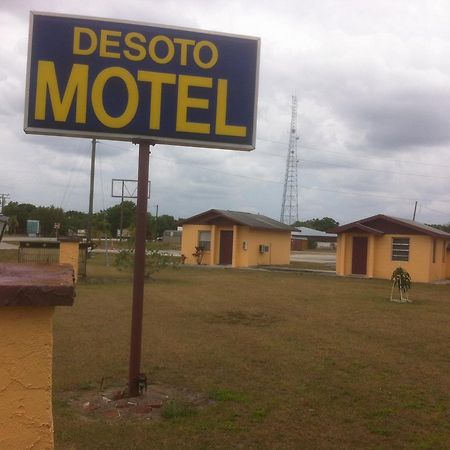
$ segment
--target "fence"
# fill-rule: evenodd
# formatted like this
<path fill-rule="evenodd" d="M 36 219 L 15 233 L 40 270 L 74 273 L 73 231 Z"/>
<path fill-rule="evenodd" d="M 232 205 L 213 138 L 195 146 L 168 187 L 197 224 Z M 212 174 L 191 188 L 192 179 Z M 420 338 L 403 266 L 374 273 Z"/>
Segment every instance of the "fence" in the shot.
<path fill-rule="evenodd" d="M 59 251 L 60 243 L 56 241 L 21 241 L 19 246 L 18 257 L 18 262 L 21 263 L 50 264 L 59 264 Z M 87 243 L 79 243 L 79 261 L 78 274 L 81 278 L 86 276 L 87 250 Z"/>

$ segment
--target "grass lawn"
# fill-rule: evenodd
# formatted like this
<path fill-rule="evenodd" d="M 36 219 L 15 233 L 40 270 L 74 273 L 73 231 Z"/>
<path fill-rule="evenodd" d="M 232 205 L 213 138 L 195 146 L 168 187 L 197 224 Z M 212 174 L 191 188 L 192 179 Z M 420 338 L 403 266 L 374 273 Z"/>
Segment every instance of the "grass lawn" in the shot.
<path fill-rule="evenodd" d="M 411 292 L 412 304 L 389 303 L 390 283 L 386 281 L 343 278 L 294 273 L 249 271 L 183 267 L 178 270 L 167 270 L 155 275 L 155 280 L 146 284 L 142 365 L 151 383 L 168 386 L 178 394 L 167 403 L 163 420 L 145 420 L 83 415 L 68 400 L 97 390 L 101 379 L 114 386 L 126 385 L 128 366 L 131 288 L 130 274 L 101 266 L 104 259 L 89 260 L 88 279 L 79 283 L 74 307 L 57 307 L 54 324 L 54 405 L 56 449 L 329 449 L 450 449 L 450 285 L 414 284 Z"/>

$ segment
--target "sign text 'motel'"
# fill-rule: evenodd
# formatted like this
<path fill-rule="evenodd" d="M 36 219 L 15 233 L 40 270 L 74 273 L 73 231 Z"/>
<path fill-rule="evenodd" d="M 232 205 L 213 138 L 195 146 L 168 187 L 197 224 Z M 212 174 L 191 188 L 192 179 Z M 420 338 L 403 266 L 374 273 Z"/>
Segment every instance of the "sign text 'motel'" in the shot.
<path fill-rule="evenodd" d="M 143 139 L 162 143 L 248 150 L 254 149 L 256 128 L 256 111 L 260 39 L 255 38 L 100 19 L 38 13 L 31 13 L 25 122 L 25 131 L 31 133 L 124 140 Z"/>

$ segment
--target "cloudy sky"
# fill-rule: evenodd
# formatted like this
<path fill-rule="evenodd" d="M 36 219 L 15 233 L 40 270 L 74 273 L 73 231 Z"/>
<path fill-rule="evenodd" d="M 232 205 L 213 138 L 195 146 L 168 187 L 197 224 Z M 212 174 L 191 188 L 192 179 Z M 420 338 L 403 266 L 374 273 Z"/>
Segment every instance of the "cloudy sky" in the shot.
<path fill-rule="evenodd" d="M 29 10 L 123 19 L 255 36 L 261 37 L 261 53 L 256 150 L 248 152 L 157 145 L 152 152 L 150 173 L 152 189 L 149 211 L 153 213 L 159 204 L 159 213 L 185 217 L 213 208 L 249 211 L 279 219 L 289 138 L 291 95 L 298 97 L 299 219 L 329 216 L 343 223 L 379 213 L 411 218 L 416 200 L 418 204 L 417 220 L 428 223 L 450 223 L 450 9 L 448 0 L 426 2 L 422 0 L 282 0 L 274 1 L 196 0 L 98 0 L 87 2 L 64 0 L 1 0 L 0 9 L 0 193 L 10 194 L 10 200 L 87 211 L 88 205 L 90 158 L 90 140 L 82 139 L 27 135 L 23 131 L 23 117 Z M 103 140 L 98 143 L 94 209 L 101 210 L 119 202 L 111 196 L 111 178 L 137 178 L 137 148 L 129 143 Z"/>

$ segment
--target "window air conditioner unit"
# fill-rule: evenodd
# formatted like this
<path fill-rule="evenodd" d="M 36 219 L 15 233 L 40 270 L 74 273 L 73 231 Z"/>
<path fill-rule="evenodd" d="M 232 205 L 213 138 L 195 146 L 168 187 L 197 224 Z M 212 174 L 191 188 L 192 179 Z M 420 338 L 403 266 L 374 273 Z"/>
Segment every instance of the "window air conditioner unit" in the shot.
<path fill-rule="evenodd" d="M 263 244 L 259 245 L 259 252 L 262 253 L 268 253 L 269 251 L 269 246 L 267 245 L 261 245 Z"/>

